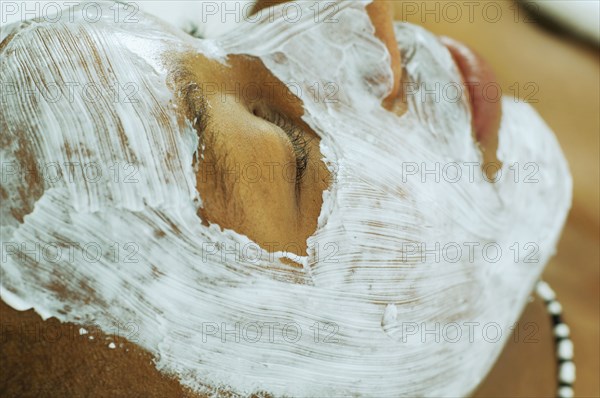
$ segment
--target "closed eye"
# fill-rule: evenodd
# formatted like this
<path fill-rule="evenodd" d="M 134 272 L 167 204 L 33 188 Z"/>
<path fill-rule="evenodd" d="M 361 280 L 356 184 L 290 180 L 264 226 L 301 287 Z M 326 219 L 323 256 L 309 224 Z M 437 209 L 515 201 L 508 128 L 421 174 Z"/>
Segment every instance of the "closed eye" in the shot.
<path fill-rule="evenodd" d="M 294 151 L 296 162 L 296 184 L 298 188 L 307 170 L 310 151 L 308 146 L 309 142 L 304 131 L 289 118 L 281 113 L 275 112 L 269 112 L 265 115 L 260 114 L 255 111 L 255 114 L 260 117 L 281 128 L 286 133 Z"/>

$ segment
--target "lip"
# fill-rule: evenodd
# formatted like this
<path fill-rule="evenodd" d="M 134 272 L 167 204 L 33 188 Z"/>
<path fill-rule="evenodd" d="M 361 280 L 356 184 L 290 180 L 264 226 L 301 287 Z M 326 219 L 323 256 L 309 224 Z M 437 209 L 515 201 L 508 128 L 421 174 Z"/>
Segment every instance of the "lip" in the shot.
<path fill-rule="evenodd" d="M 501 103 L 500 98 L 492 98 L 486 97 L 486 90 L 483 89 L 491 84 L 498 86 L 496 76 L 492 68 L 488 62 L 466 45 L 456 40 L 442 35 L 439 40 L 447 47 L 463 77 L 463 85 L 465 85 L 472 111 L 472 122 L 475 135 L 480 144 L 484 145 L 497 140 L 501 114 Z"/>

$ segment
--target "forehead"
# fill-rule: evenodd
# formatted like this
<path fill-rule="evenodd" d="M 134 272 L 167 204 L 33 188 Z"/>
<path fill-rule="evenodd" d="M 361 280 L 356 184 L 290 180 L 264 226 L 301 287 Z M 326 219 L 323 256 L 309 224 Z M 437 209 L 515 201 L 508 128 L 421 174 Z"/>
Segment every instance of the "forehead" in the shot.
<path fill-rule="evenodd" d="M 97 12 L 97 17 L 92 18 L 80 9 L 86 7 L 78 6 L 68 13 L 63 13 L 54 19 L 43 17 L 9 25 L 3 28 L 1 37 L 3 55 L 8 55 L 25 47 L 32 52 L 47 50 L 51 53 L 61 54 L 69 50 L 77 49 L 73 54 L 76 57 L 87 52 L 101 53 L 106 47 L 117 47 L 116 50 L 128 50 L 132 53 L 141 55 L 161 52 L 168 48 L 173 50 L 183 46 L 187 36 L 169 25 L 147 14 L 137 13 L 135 21 L 126 22 L 114 17 L 119 8 L 124 9 L 124 4 L 108 2 L 93 3 Z M 52 57 L 51 61 L 57 61 L 59 57 Z M 127 56 L 126 51 L 122 55 Z"/>
<path fill-rule="evenodd" d="M 93 23 L 83 18 L 68 19 L 68 15 L 59 21 L 29 21 L 9 28 L 0 48 L 0 71 L 2 111 L 0 121 L 3 137 L 3 147 L 8 149 L 6 161 L 24 162 L 35 158 L 37 167 L 57 162 L 61 164 L 91 164 L 107 176 L 112 165 L 123 167 L 127 164 L 144 174 L 131 188 L 152 202 L 161 201 L 161 194 L 153 191 L 149 181 L 157 177 L 162 181 L 170 181 L 186 192 L 192 189 L 185 164 L 191 160 L 190 130 L 172 109 L 172 94 L 167 85 L 161 57 L 167 47 L 172 51 L 186 46 L 185 41 L 152 18 L 141 15 L 137 24 L 116 23 L 107 17 Z M 96 192 L 85 178 L 75 178 L 75 182 L 67 186 L 78 210 L 92 210 L 123 197 L 117 185 L 107 187 L 105 192 Z M 167 154 L 181 160 L 177 162 L 167 161 Z M 15 206 L 22 207 L 19 203 L 25 199 L 14 197 Z M 23 163 L 23 169 L 32 167 Z M 108 5 L 97 3 L 104 9 Z"/>
<path fill-rule="evenodd" d="M 73 12 L 63 14 L 57 19 L 38 19 L 10 25 L 3 32 L 3 39 L 0 45 L 0 76 L 4 86 L 2 102 L 10 106 L 19 103 L 18 111 L 6 113 L 5 117 L 11 120 L 13 125 L 30 125 L 37 119 L 47 120 L 53 117 L 49 110 L 64 111 L 53 115 L 78 120 L 78 115 L 129 107 L 133 101 L 150 101 L 165 97 L 166 91 L 166 72 L 163 57 L 167 50 L 177 51 L 186 47 L 186 37 L 167 25 L 143 13 L 138 13 L 134 24 L 115 20 L 114 13 L 125 5 L 111 2 L 94 3 L 97 17 L 92 19 L 77 6 Z"/>

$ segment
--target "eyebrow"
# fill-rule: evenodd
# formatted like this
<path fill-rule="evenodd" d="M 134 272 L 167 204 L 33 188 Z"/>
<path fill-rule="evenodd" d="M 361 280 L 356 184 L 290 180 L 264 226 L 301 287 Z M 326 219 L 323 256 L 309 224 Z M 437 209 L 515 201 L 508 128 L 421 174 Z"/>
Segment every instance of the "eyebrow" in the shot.
<path fill-rule="evenodd" d="M 213 161 L 211 162 L 202 161 L 202 167 L 211 167 L 217 180 L 215 182 L 215 189 L 220 189 L 224 207 L 227 209 L 229 204 L 236 204 L 231 200 L 231 189 L 226 178 L 230 165 L 228 159 L 227 153 L 220 153 L 215 148 L 217 145 L 215 137 L 209 138 L 210 135 L 205 134 L 206 130 L 211 123 L 212 119 L 208 102 L 203 94 L 202 88 L 197 83 L 189 81 L 192 79 L 184 79 L 185 83 L 180 89 L 180 98 L 184 105 L 187 116 L 192 123 L 198 137 L 198 144 L 197 153 L 206 155 L 208 152 Z M 214 131 L 215 136 L 219 131 Z"/>
<path fill-rule="evenodd" d="M 180 95 L 186 107 L 186 113 L 192 122 L 193 127 L 197 130 L 200 145 L 204 142 L 204 133 L 210 121 L 209 106 L 200 86 L 194 82 L 189 82 L 180 89 Z"/>

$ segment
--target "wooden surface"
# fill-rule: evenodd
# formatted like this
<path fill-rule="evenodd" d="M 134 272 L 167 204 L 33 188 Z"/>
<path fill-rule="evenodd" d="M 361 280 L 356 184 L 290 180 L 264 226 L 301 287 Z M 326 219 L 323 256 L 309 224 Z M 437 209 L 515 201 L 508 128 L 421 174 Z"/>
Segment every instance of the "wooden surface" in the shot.
<path fill-rule="evenodd" d="M 536 21 L 525 22 L 526 14 L 519 10 L 512 1 L 477 1 L 470 19 L 468 6 L 461 1 L 455 2 L 462 10 L 462 17 L 457 19 L 442 1 L 436 10 L 436 1 L 414 2 L 395 1 L 396 18 L 424 26 L 435 33 L 449 36 L 468 44 L 487 59 L 495 69 L 504 93 L 513 96 L 515 82 L 521 89 L 521 96 L 528 96 L 533 90 L 523 91 L 524 84 L 532 81 L 539 90 L 533 97 L 537 102 L 531 104 L 555 132 L 569 162 L 574 181 L 573 206 L 555 256 L 544 272 L 544 279 L 551 284 L 563 305 L 565 320 L 570 324 L 575 347 L 575 362 L 577 367 L 576 396 L 600 397 L 599 330 L 599 286 L 600 282 L 599 231 L 599 195 L 600 175 L 599 156 L 600 116 L 600 66 L 598 49 L 541 27 Z M 547 336 L 548 330 L 540 330 L 540 344 L 509 344 L 497 364 L 476 394 L 478 396 L 534 396 L 545 395 L 545 389 L 531 389 L 531 385 L 553 381 L 555 368 L 551 362 L 553 357 L 544 354 L 543 350 L 553 350 Z M 533 319 L 543 323 L 543 307 L 535 302 L 529 305 L 522 317 L 521 322 Z M 494 16 L 495 9 L 502 10 L 500 19 Z M 489 13 L 485 18 L 482 11 L 486 6 Z M 427 14 L 424 7 L 434 11 Z"/>

